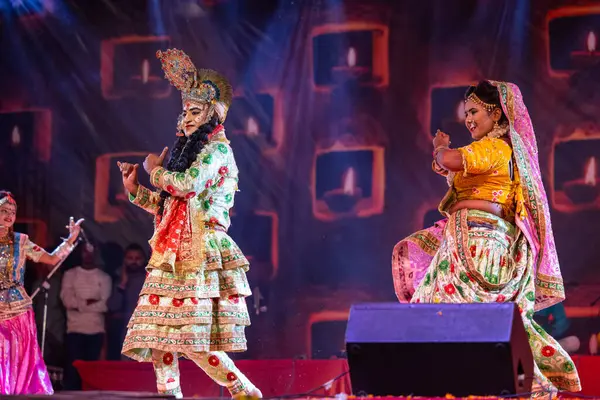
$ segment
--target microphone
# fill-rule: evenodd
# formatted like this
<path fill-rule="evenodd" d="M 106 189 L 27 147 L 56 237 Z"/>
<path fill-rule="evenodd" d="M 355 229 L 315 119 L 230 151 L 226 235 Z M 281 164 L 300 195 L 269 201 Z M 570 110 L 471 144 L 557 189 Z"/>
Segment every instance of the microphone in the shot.
<path fill-rule="evenodd" d="M 90 253 L 94 251 L 94 247 L 91 243 L 87 237 L 83 228 L 81 228 L 80 231 L 81 236 L 85 244 L 86 251 L 90 252 Z"/>

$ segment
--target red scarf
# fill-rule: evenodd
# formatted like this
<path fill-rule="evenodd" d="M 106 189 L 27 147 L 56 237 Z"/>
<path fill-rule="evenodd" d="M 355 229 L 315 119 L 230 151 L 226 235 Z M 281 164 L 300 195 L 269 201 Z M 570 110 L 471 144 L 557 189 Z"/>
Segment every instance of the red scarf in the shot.
<path fill-rule="evenodd" d="M 172 272 L 177 272 L 180 268 L 182 273 L 188 264 L 197 267 L 198 263 L 202 263 L 204 256 L 204 248 L 203 243 L 191 243 L 186 252 L 182 255 L 182 243 L 185 241 L 192 241 L 192 237 L 203 238 L 202 232 L 195 232 L 201 234 L 192 236 L 192 229 L 189 214 L 189 200 L 171 196 L 165 203 L 164 211 L 162 216 L 157 216 L 155 222 L 155 233 L 150 243 L 152 246 L 153 252 L 149 264 L 156 268 Z M 211 140 L 223 132 L 223 125 L 218 125 L 209 136 L 208 139 Z M 202 222 L 193 228 L 199 230 L 204 230 L 204 224 Z M 177 269 L 176 263 L 182 267 Z"/>

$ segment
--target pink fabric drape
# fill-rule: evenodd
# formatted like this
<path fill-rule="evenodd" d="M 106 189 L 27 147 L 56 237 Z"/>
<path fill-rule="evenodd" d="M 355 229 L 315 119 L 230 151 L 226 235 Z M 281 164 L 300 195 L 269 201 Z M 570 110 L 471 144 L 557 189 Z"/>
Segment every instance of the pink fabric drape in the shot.
<path fill-rule="evenodd" d="M 543 183 L 539 162 L 536 138 L 530 117 L 520 90 L 516 84 L 506 82 L 490 81 L 498 90 L 504 112 L 510 123 L 510 129 L 509 134 L 513 148 L 515 161 L 520 175 L 527 215 L 524 219 L 516 217 L 516 224 L 526 236 L 536 256 L 535 270 L 536 288 L 536 298 L 535 311 L 540 310 L 565 300 L 564 287 L 556 250 L 550 215 L 550 209 Z"/>

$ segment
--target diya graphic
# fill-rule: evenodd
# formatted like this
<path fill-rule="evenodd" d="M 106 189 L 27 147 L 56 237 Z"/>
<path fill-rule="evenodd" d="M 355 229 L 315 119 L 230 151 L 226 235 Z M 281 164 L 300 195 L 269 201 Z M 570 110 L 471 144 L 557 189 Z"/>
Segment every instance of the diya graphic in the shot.
<path fill-rule="evenodd" d="M 318 219 L 328 221 L 344 218 L 355 217 L 366 217 L 379 214 L 383 211 L 385 182 L 384 159 L 384 146 L 363 146 L 357 145 L 347 146 L 337 141 L 330 148 L 318 149 L 314 157 L 311 186 L 312 192 L 313 215 Z"/>
<path fill-rule="evenodd" d="M 600 53 L 597 46 L 598 34 L 600 27 L 600 4 L 584 6 L 569 6 L 556 9 L 549 11 L 546 18 L 547 24 L 547 29 L 545 37 L 547 44 L 547 65 L 550 77 L 568 77 L 572 72 L 590 67 L 600 62 Z"/>
<path fill-rule="evenodd" d="M 589 157 L 585 165 L 583 176 L 577 179 L 567 181 L 563 183 L 563 190 L 569 200 L 576 205 L 594 203 L 600 196 L 600 186 L 597 185 L 597 167 L 596 165 L 597 161 L 595 157 Z"/>
<path fill-rule="evenodd" d="M 598 182 L 598 165 L 600 158 L 600 131 L 592 127 L 575 128 L 570 135 L 555 138 L 550 159 L 551 174 L 551 197 L 553 205 L 559 211 L 570 213 L 585 210 L 600 209 L 600 186 Z M 558 131 L 563 131 L 562 126 Z M 574 153 L 578 157 L 573 157 Z"/>
<path fill-rule="evenodd" d="M 329 209 L 336 213 L 346 213 L 355 211 L 356 206 L 362 197 L 362 189 L 356 185 L 357 181 L 355 169 L 350 166 L 342 176 L 341 183 L 341 187 L 328 190 L 324 194 L 323 199 L 326 203 Z"/>
<path fill-rule="evenodd" d="M 357 50 L 353 47 L 349 47 L 345 59 L 338 65 L 332 66 L 332 78 L 335 83 L 343 83 L 350 80 L 363 80 L 371 75 L 372 69 L 369 64 L 360 66 L 357 63 Z"/>
<path fill-rule="evenodd" d="M 44 163 L 49 161 L 51 157 L 52 139 L 52 113 L 49 109 L 41 108 L 26 108 L 19 109 L 0 111 L 0 135 L 3 139 L 3 148 L 7 150 L 9 154 L 3 155 L 4 159 L 15 157 L 26 159 L 31 154 L 32 158 Z"/>
<path fill-rule="evenodd" d="M 597 49 L 597 37 L 594 31 L 590 30 L 587 35 L 586 40 L 586 46 L 585 50 L 576 50 L 571 52 L 571 57 L 572 65 L 577 69 L 582 69 L 596 64 L 600 62 L 600 53 Z"/>
<path fill-rule="evenodd" d="M 267 89 L 263 91 L 255 92 L 240 89 L 238 93 L 234 96 L 231 108 L 225 126 L 228 133 L 235 135 L 244 135 L 255 140 L 260 141 L 263 152 L 268 154 L 279 149 L 283 143 L 284 139 L 284 122 L 282 116 L 282 104 L 279 91 Z"/>
<path fill-rule="evenodd" d="M 335 87 L 350 82 L 357 82 L 361 85 L 379 88 L 386 87 L 389 83 L 389 63 L 388 59 L 389 29 L 387 25 L 374 22 L 356 21 L 352 21 L 345 23 L 336 23 L 320 25 L 313 28 L 311 32 L 311 60 L 313 89 L 317 91 L 329 92 Z"/>
<path fill-rule="evenodd" d="M 164 79 L 160 63 L 155 56 L 156 51 L 170 46 L 170 38 L 166 36 L 126 36 L 102 41 L 101 48 L 101 85 L 103 97 L 109 100 L 119 99 L 125 97 L 146 97 L 160 99 L 169 97 L 171 91 L 171 85 Z"/>

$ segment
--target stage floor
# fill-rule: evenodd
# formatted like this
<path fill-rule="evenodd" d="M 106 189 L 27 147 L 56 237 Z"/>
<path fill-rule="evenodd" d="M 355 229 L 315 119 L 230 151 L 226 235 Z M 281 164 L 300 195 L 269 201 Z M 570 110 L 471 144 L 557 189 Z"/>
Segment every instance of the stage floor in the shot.
<path fill-rule="evenodd" d="M 235 363 L 261 390 L 266 398 L 304 399 L 311 398 L 336 398 L 342 400 L 351 392 L 351 387 L 347 361 L 339 358 L 339 360 L 240 360 Z M 64 392 L 55 394 L 52 398 L 65 399 L 150 399 L 173 398 L 156 394 L 154 374 L 150 363 L 98 361 L 100 362 L 77 362 L 76 366 L 81 374 L 84 387 L 84 392 Z M 224 391 L 209 378 L 192 362 L 181 360 L 180 364 L 182 388 L 186 398 L 205 399 L 230 398 L 226 390 Z M 574 356 L 574 360 L 581 376 L 583 391 L 575 395 L 562 395 L 558 397 L 566 398 L 583 397 L 600 399 L 600 356 Z M 395 400 L 420 399 L 417 397 L 404 398 L 399 397 L 370 397 L 369 399 Z M 10 398 L 48 398 L 48 396 L 14 396 Z M 481 398 L 477 399 L 496 399 L 493 397 Z"/>
<path fill-rule="evenodd" d="M 2 399 L 8 398 L 13 399 L 49 399 L 47 398 L 70 400 L 79 400 L 83 399 L 100 400 L 108 399 L 117 400 L 129 400 L 134 399 L 141 400 L 146 399 L 150 400 L 163 399 L 172 399 L 173 397 L 141 392 L 137 393 L 131 392 L 113 392 L 109 391 L 95 392 L 83 391 L 85 392 L 78 392 L 62 393 L 51 396 L 2 396 Z M 488 397 L 455 398 L 450 396 L 436 398 L 426 397 L 389 397 L 369 397 L 364 399 L 373 400 L 446 400 L 450 399 L 457 400 L 505 400 L 508 398 Z M 334 400 L 359 399 L 360 398 L 349 396 L 340 395 L 335 397 L 292 397 L 270 398 L 273 400 L 277 399 L 286 400 L 323 400 L 327 399 Z M 232 399 L 229 397 L 214 398 L 210 397 L 186 397 L 183 399 L 192 399 L 213 400 Z M 552 399 L 570 399 L 568 400 L 584 399 L 571 396 L 559 396 Z M 511 397 L 510 400 L 531 400 L 531 397 Z M 585 397 L 586 400 L 593 399 L 600 399 L 593 397 Z M 550 397 L 543 397 L 544 400 Z"/>
<path fill-rule="evenodd" d="M 339 393 L 350 393 L 351 391 L 347 360 L 286 360 L 237 360 L 236 365 L 253 383 L 259 387 L 265 397 L 334 396 Z M 131 391 L 152 393 L 156 391 L 155 377 L 151 363 L 140 363 L 132 361 L 75 362 L 82 379 L 84 390 L 102 391 Z M 214 398 L 227 396 L 228 392 L 215 383 L 197 366 L 193 362 L 181 359 L 179 363 L 181 375 L 182 392 L 185 396 Z"/>

